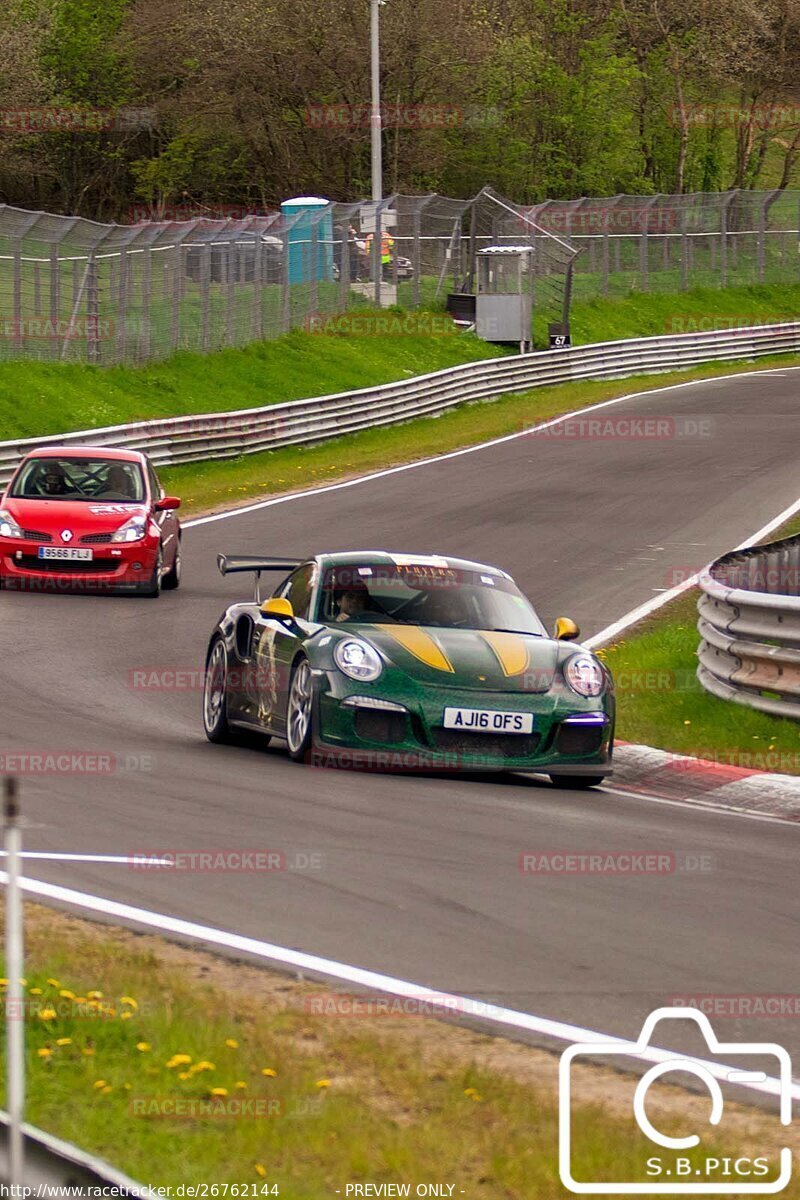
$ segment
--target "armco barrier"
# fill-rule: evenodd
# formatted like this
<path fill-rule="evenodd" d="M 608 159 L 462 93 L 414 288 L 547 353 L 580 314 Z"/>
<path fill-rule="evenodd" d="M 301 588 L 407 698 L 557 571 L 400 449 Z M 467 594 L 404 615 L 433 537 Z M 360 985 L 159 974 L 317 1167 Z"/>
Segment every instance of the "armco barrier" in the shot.
<path fill-rule="evenodd" d="M 700 579 L 702 594 L 698 603 L 700 617 L 698 627 L 702 639 L 698 652 L 698 678 L 705 689 L 718 697 L 775 715 L 800 719 L 800 534 L 778 541 L 735 552 L 718 559 Z"/>
<path fill-rule="evenodd" d="M 88 1154 L 76 1147 L 29 1125 L 23 1125 L 25 1173 L 22 1185 L 31 1188 L 31 1197 L 39 1196 L 43 1197 L 69 1194 L 55 1190 L 61 1188 L 75 1189 L 68 1193 L 77 1199 L 83 1193 L 96 1197 L 106 1194 L 110 1197 L 139 1197 L 143 1200 L 158 1200 L 158 1195 L 146 1186 L 137 1183 L 107 1163 Z M 0 1184 L 8 1186 L 8 1115 L 0 1111 Z"/>
<path fill-rule="evenodd" d="M 590 344 L 569 349 L 503 357 L 461 365 L 402 381 L 349 392 L 281 403 L 253 409 L 142 422 L 0 443 L 0 488 L 6 484 L 22 455 L 41 446 L 99 445 L 127 447 L 146 451 L 156 466 L 236 457 L 266 449 L 322 441 L 336 436 L 427 415 L 437 415 L 456 405 L 530 390 L 537 387 L 587 379 L 613 378 L 670 370 L 715 361 L 747 360 L 763 355 L 800 351 L 800 321 L 784 324 Z"/>

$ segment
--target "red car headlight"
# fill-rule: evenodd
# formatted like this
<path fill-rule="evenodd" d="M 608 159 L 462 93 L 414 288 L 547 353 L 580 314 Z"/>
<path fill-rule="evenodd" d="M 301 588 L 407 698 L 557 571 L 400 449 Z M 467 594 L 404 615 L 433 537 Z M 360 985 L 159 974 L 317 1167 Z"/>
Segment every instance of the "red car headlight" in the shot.
<path fill-rule="evenodd" d="M 141 541 L 145 537 L 147 526 L 147 520 L 146 516 L 140 515 L 136 515 L 115 531 L 111 539 L 111 543 L 129 543 Z"/>
<path fill-rule="evenodd" d="M 11 538 L 23 538 L 23 531 L 19 526 L 11 515 L 7 510 L 0 509 L 0 536 Z"/>

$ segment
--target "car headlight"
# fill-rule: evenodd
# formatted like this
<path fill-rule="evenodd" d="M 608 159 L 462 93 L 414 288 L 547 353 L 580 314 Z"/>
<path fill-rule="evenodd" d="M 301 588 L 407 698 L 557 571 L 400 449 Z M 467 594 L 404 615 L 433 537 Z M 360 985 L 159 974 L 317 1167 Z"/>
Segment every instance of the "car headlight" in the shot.
<path fill-rule="evenodd" d="M 0 536 L 11 538 L 22 538 L 24 533 L 8 511 L 0 508 Z"/>
<path fill-rule="evenodd" d="M 343 639 L 336 644 L 333 654 L 336 664 L 343 673 L 353 679 L 361 681 L 374 681 L 382 672 L 382 662 L 376 651 L 368 644 L 359 640 L 351 639 Z"/>
<path fill-rule="evenodd" d="M 127 543 L 139 541 L 145 537 L 147 518 L 141 515 L 136 515 L 115 531 L 111 538 L 111 543 Z"/>
<path fill-rule="evenodd" d="M 580 696 L 587 697 L 599 697 L 605 691 L 606 685 L 605 674 L 601 665 L 597 660 L 586 654 L 578 654 L 571 657 L 564 666 L 564 676 L 569 687 Z"/>

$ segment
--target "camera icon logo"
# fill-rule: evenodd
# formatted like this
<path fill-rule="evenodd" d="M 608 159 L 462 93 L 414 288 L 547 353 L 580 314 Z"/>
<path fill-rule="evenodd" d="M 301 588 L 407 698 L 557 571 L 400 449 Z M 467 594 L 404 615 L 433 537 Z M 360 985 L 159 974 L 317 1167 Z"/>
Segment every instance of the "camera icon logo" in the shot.
<path fill-rule="evenodd" d="M 780 1124 L 787 1127 L 791 1122 L 793 1093 L 800 1095 L 800 1090 L 792 1082 L 789 1052 L 775 1043 L 720 1043 L 706 1014 L 691 1008 L 664 1007 L 649 1014 L 635 1043 L 617 1039 L 573 1044 L 561 1056 L 559 1068 L 559 1172 L 562 1185 L 575 1194 L 597 1195 L 700 1194 L 732 1195 L 775 1194 L 785 1189 L 792 1177 L 792 1152 L 788 1146 L 761 1156 L 722 1157 L 718 1153 L 704 1154 L 703 1139 L 694 1131 L 676 1137 L 661 1131 L 647 1113 L 647 1093 L 654 1083 L 672 1073 L 689 1073 L 702 1083 L 710 1098 L 708 1122 L 713 1135 L 722 1129 L 726 1098 L 745 1086 L 776 1098 Z M 637 1177 L 625 1181 L 575 1178 L 575 1142 L 572 1111 L 576 1092 L 573 1064 L 577 1062 L 618 1067 L 641 1074 L 632 1098 L 632 1142 L 647 1147 Z M 656 1024 L 674 1020 L 695 1022 L 709 1050 L 708 1060 L 659 1048 L 652 1040 Z"/>

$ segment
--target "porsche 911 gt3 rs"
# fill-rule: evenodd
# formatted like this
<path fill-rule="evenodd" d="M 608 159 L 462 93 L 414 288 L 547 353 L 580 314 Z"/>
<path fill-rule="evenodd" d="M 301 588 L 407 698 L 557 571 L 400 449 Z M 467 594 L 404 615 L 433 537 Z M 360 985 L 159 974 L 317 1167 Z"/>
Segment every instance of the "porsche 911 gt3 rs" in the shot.
<path fill-rule="evenodd" d="M 248 732 L 286 740 L 291 758 L 318 764 L 456 770 L 517 770 L 549 774 L 554 783 L 572 787 L 596 786 L 611 770 L 614 717 L 613 682 L 600 659 L 573 642 L 580 634 L 573 622 L 560 617 L 552 638 L 509 574 L 493 566 L 448 557 L 363 551 L 320 555 L 302 562 L 271 558 L 218 556 L 221 573 L 252 572 L 256 577 L 256 598 L 229 606 L 212 633 L 207 651 L 203 706 L 204 731 L 211 742 L 235 741 Z M 269 599 L 260 603 L 258 579 L 263 572 L 278 572 L 282 579 Z"/>

